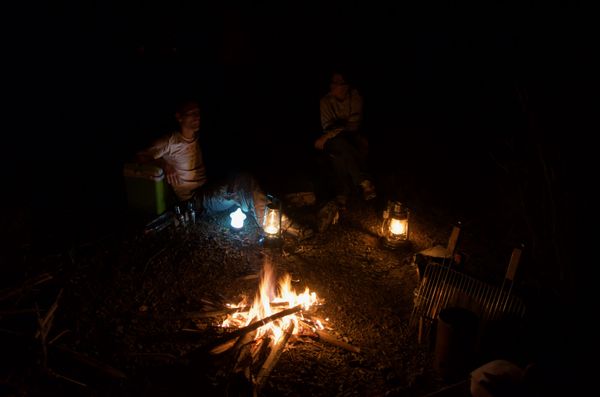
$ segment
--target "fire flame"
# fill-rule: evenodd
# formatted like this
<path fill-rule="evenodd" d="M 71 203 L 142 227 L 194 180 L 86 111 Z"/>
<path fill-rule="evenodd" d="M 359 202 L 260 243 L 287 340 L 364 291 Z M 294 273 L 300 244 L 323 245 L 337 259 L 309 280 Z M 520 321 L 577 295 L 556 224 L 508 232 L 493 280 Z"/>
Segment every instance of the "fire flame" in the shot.
<path fill-rule="evenodd" d="M 259 286 L 259 290 L 250 309 L 246 311 L 242 308 L 247 308 L 244 301 L 236 305 L 229 305 L 233 308 L 240 308 L 241 310 L 230 315 L 220 326 L 227 327 L 234 327 L 239 328 L 244 327 L 258 320 L 263 319 L 283 310 L 301 305 L 303 310 L 309 310 L 312 306 L 320 303 L 315 292 L 306 287 L 303 293 L 298 294 L 291 286 L 292 278 L 287 272 L 276 284 L 275 279 L 276 275 L 270 260 L 266 259 L 264 263 Z M 256 339 L 260 338 L 266 334 L 272 334 L 274 343 L 278 343 L 281 339 L 290 322 L 294 322 L 294 334 L 297 334 L 300 327 L 298 323 L 299 319 L 296 314 L 292 314 L 264 325 L 257 330 Z"/>

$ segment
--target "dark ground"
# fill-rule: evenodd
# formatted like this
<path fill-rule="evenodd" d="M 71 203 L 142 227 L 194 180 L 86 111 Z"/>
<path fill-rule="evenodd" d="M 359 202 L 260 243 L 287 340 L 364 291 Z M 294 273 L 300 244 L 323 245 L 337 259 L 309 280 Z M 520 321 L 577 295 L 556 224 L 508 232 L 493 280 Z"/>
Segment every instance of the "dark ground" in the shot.
<path fill-rule="evenodd" d="M 192 321 L 181 318 L 187 312 L 209 309 L 205 301 L 236 303 L 243 296 L 253 296 L 258 285 L 257 280 L 243 277 L 259 273 L 266 256 L 271 257 L 279 273 L 289 272 L 297 282 L 294 286 L 299 292 L 307 286 L 326 302 L 315 314 L 328 320 L 333 334 L 361 348 L 361 353 L 350 353 L 309 337 L 293 339 L 271 376 L 263 395 L 394 395 L 421 396 L 445 386 L 432 368 L 432 343 L 417 344 L 415 329 L 408 327 L 418 275 L 410 259 L 413 253 L 437 243 L 445 243 L 449 230 L 448 224 L 440 225 L 440 218 L 420 209 L 414 211 L 410 246 L 393 251 L 382 248 L 377 237 L 380 214 L 375 203 L 352 202 L 348 215 L 324 233 L 304 242 L 287 239 L 282 251 L 263 249 L 257 244 L 256 229 L 252 227 L 241 233 L 233 233 L 227 225 L 227 215 L 200 218 L 197 225 L 187 231 L 169 228 L 157 234 L 144 236 L 137 230 L 115 231 L 92 241 L 74 244 L 65 249 L 25 245 L 20 248 L 20 265 L 30 277 L 44 270 L 53 276 L 51 280 L 21 291 L 3 302 L 2 318 L 4 362 L 2 389 L 10 395 L 193 395 L 201 391 L 205 395 L 223 395 L 235 389 L 229 378 L 230 358 L 227 354 L 216 357 L 203 353 L 191 353 L 216 341 L 220 333 L 216 327 L 219 317 Z M 522 365 L 534 361 L 545 370 L 540 395 L 549 395 L 552 389 L 563 385 L 554 376 L 565 371 L 556 347 L 549 350 L 547 343 L 562 334 L 559 328 L 539 334 L 533 317 L 527 317 L 527 322 L 507 333 L 490 349 L 481 351 L 476 361 L 482 363 L 491 358 L 509 358 Z M 459 247 L 470 259 L 461 270 L 474 273 L 481 266 L 486 266 L 489 278 L 501 279 L 504 258 L 495 258 L 467 229 Z M 32 336 L 38 327 L 35 312 L 16 312 L 20 309 L 35 309 L 43 319 L 60 291 L 61 296 L 46 341 L 46 353 Z M 294 212 L 310 224 L 313 209 L 307 208 Z M 182 329 L 197 329 L 197 334 L 189 335 Z M 81 355 L 74 359 L 64 348 Z M 532 315 L 544 315 L 533 307 Z M 82 356 L 96 361 L 82 361 Z"/>

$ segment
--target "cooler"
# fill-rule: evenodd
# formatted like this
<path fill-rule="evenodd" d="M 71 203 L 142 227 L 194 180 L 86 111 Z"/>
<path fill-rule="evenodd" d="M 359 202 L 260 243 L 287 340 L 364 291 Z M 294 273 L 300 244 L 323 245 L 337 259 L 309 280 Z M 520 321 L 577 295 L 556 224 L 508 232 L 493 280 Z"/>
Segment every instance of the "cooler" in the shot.
<path fill-rule="evenodd" d="M 172 201 L 172 193 L 166 182 L 163 169 L 157 166 L 148 164 L 129 163 L 124 165 L 123 173 L 124 177 L 128 206 L 133 211 L 150 215 L 159 215 L 165 212 Z"/>

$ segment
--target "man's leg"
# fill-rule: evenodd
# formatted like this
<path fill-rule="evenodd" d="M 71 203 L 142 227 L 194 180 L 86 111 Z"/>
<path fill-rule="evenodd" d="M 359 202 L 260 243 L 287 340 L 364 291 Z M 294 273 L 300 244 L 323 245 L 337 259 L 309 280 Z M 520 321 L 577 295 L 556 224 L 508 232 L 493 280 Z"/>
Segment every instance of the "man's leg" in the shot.
<path fill-rule="evenodd" d="M 335 183 L 339 194 L 343 194 L 348 195 L 351 191 L 352 186 L 348 186 L 347 180 L 349 176 L 353 186 L 358 186 L 363 179 L 360 167 L 359 153 L 355 147 L 343 136 L 337 136 L 327 141 L 325 145 L 326 152 L 330 155 L 333 167 L 336 175 L 336 179 Z"/>
<path fill-rule="evenodd" d="M 260 227 L 262 224 L 267 198 L 258 185 L 254 178 L 246 174 L 242 174 L 231 178 L 227 182 L 204 186 L 195 193 L 195 198 L 196 206 L 209 213 L 215 213 L 225 211 L 235 206 L 240 207 L 244 213 L 250 213 Z"/>

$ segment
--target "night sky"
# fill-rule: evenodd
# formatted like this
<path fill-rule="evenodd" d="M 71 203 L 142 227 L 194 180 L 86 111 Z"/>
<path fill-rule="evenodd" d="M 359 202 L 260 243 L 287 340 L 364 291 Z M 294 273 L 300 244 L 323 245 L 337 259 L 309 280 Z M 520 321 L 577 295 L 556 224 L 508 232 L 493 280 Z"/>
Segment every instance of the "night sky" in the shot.
<path fill-rule="evenodd" d="M 6 119 L 9 153 L 5 160 L 10 175 L 4 186 L 14 186 L 16 194 L 7 195 L 10 205 L 41 215 L 58 217 L 63 212 L 109 213 L 122 210 L 125 202 L 121 169 L 135 151 L 172 127 L 171 108 L 174 98 L 188 94 L 198 96 L 203 108 L 201 137 L 209 168 L 214 174 L 245 169 L 271 183 L 302 172 L 319 130 L 318 99 L 326 92 L 330 69 L 338 64 L 349 70 L 365 100 L 365 122 L 374 155 L 373 173 L 395 185 L 379 187 L 385 193 L 413 188 L 443 192 L 464 204 L 452 208 L 459 212 L 487 203 L 480 197 L 492 197 L 511 189 L 510 180 L 542 186 L 548 170 L 553 175 L 552 190 L 562 208 L 570 208 L 577 184 L 570 178 L 582 168 L 581 141 L 591 129 L 584 115 L 592 108 L 589 99 L 594 80 L 587 77 L 593 57 L 593 25 L 582 7 L 554 2 L 421 2 L 411 5 L 351 5 L 346 1 L 326 5 L 277 5 L 258 2 L 253 5 L 206 6 L 203 2 L 170 2 L 159 6 L 143 2 L 69 2 L 26 6 L 7 14 L 15 17 L 8 36 L 6 82 L 11 99 Z M 404 161 L 389 161 L 401 151 Z"/>

